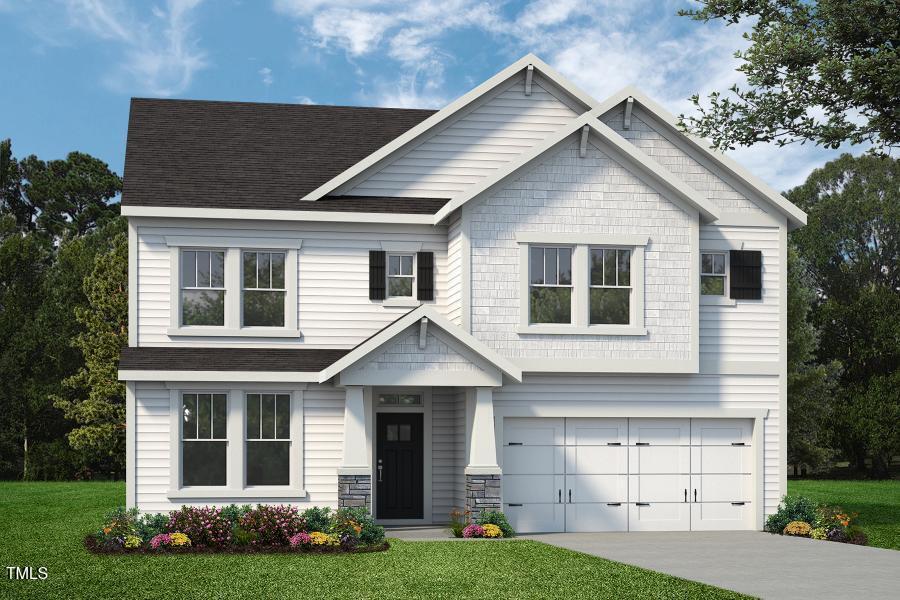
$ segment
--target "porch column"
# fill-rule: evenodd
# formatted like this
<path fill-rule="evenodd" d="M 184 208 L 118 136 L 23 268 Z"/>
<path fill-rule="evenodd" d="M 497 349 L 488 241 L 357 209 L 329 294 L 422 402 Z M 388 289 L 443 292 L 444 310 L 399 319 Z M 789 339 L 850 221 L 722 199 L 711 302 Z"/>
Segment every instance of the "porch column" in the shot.
<path fill-rule="evenodd" d="M 365 507 L 370 510 L 372 493 L 371 482 L 371 467 L 368 453 L 366 419 L 366 405 L 363 386 L 347 386 L 346 390 L 343 435 L 343 452 L 341 465 L 338 469 L 338 507 Z"/>
<path fill-rule="evenodd" d="M 492 387 L 479 387 L 467 394 L 466 403 L 467 428 L 469 433 L 467 465 L 465 469 L 466 481 L 466 509 L 474 520 L 485 510 L 502 510 L 501 487 L 501 470 L 497 462 L 497 457 L 492 393 Z"/>

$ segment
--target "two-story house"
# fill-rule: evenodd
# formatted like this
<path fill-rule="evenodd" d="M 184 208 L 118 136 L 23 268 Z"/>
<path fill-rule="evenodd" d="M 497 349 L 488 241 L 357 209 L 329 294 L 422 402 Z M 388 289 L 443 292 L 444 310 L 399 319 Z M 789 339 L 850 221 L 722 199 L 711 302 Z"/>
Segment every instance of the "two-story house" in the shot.
<path fill-rule="evenodd" d="M 734 162 L 676 129 L 674 117 L 633 87 L 598 102 L 530 54 L 439 111 L 376 108 L 135 99 L 131 105 L 122 208 L 129 221 L 129 347 L 122 351 L 119 377 L 127 383 L 127 503 L 144 511 L 164 511 L 182 504 L 280 502 L 299 505 L 368 506 L 383 524 L 442 523 L 454 507 L 502 509 L 519 531 L 759 529 L 786 490 L 786 232 L 805 223 L 805 214 Z"/>

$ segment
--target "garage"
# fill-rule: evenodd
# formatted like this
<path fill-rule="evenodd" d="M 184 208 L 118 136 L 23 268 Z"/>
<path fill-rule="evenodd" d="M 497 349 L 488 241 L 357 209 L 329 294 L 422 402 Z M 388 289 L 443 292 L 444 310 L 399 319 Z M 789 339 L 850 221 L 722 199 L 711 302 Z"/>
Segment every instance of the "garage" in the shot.
<path fill-rule="evenodd" d="M 731 530 L 755 528 L 752 432 L 752 419 L 624 418 L 506 418 L 504 423 L 503 468 L 504 509 L 513 527 L 522 532 L 561 532 Z"/>

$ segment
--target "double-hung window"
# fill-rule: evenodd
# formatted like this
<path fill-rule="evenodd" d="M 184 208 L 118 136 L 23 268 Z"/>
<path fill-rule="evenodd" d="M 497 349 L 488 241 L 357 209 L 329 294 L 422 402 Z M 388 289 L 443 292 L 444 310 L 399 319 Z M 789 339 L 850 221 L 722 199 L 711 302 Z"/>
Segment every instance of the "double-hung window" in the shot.
<path fill-rule="evenodd" d="M 726 252 L 704 253 L 701 254 L 701 294 L 707 296 L 720 296 L 724 297 L 726 294 Z"/>
<path fill-rule="evenodd" d="M 283 485 L 290 485 L 291 423 L 291 394 L 265 393 L 247 393 L 246 398 L 246 486 Z"/>
<path fill-rule="evenodd" d="M 529 314 L 531 323 L 567 324 L 572 322 L 572 247 L 554 247 L 534 246 L 530 248 L 529 269 Z"/>
<path fill-rule="evenodd" d="M 285 279 L 285 253 L 266 251 L 243 251 L 242 256 L 243 279 L 242 302 L 242 325 L 248 327 L 285 327 L 285 300 L 286 296 Z"/>
<path fill-rule="evenodd" d="M 387 287 L 388 297 L 413 297 L 414 281 L 414 254 L 388 254 Z"/>
<path fill-rule="evenodd" d="M 184 326 L 223 326 L 225 318 L 225 252 L 221 250 L 182 250 L 180 269 L 181 273 L 180 298 L 181 311 L 180 324 Z"/>
<path fill-rule="evenodd" d="M 182 397 L 181 422 L 181 472 L 182 486 L 225 486 L 227 481 L 227 395 L 220 393 L 183 393 Z"/>
<path fill-rule="evenodd" d="M 632 289 L 631 284 L 631 250 L 618 248 L 590 248 L 590 259 L 589 325 L 614 324 L 626 325 L 630 323 Z"/>

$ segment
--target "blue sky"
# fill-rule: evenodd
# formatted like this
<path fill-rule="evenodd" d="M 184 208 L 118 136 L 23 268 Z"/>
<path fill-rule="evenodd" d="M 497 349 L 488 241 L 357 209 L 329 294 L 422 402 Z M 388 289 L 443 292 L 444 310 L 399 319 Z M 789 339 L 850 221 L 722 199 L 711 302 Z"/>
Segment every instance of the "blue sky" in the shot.
<path fill-rule="evenodd" d="M 628 83 L 635 84 L 676 114 L 691 110 L 687 97 L 741 82 L 732 53 L 744 45 L 740 28 L 694 22 L 674 14 L 690 0 L 543 0 L 492 2 L 472 0 L 170 0 L 124 2 L 115 0 L 0 0 L 0 44 L 5 84 L 0 92 L 0 138 L 12 137 L 14 154 L 56 158 L 76 149 L 106 160 L 115 171 L 122 172 L 130 96 L 325 104 L 440 107 L 528 52 L 534 52 L 600 100 Z M 730 154 L 779 190 L 801 183 L 809 172 L 837 154 L 811 145 L 777 148 L 762 146 L 738 150 Z"/>

